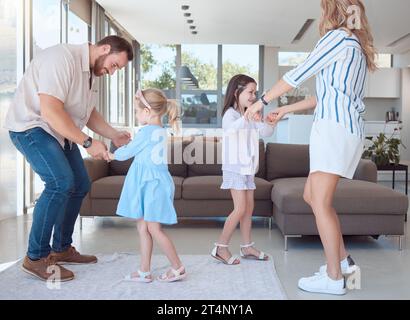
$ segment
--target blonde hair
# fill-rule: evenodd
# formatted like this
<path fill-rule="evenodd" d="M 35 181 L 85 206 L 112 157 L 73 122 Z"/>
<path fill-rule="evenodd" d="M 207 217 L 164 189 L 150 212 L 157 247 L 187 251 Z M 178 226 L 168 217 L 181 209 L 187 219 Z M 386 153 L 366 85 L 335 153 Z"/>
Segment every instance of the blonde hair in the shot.
<path fill-rule="evenodd" d="M 179 106 L 176 100 L 168 99 L 167 98 L 163 91 L 155 88 L 149 88 L 142 91 L 143 96 L 150 106 L 152 111 L 161 117 L 166 114 L 168 115 L 168 121 L 171 127 L 176 135 L 180 130 L 179 123 L 180 117 Z M 140 100 L 137 96 L 135 99 L 136 106 L 143 109 L 148 107 Z"/>
<path fill-rule="evenodd" d="M 376 57 L 376 50 L 373 43 L 374 41 L 369 23 L 365 12 L 365 8 L 362 0 L 321 0 L 322 15 L 319 27 L 322 38 L 329 31 L 337 29 L 345 29 L 351 36 L 352 32 L 358 38 L 367 62 L 367 68 L 371 71 L 375 71 L 377 68 L 375 61 Z M 359 10 L 360 14 L 359 28 L 349 28 L 349 22 L 351 18 L 351 7 L 356 5 Z"/>

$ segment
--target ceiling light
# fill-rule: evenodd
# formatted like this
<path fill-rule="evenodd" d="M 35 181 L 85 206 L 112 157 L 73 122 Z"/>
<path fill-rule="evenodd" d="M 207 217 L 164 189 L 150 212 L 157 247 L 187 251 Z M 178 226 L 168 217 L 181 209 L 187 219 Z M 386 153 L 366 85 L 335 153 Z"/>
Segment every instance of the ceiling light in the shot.
<path fill-rule="evenodd" d="M 196 26 L 195 26 L 191 25 L 193 26 L 188 27 L 192 30 L 196 29 Z"/>
<path fill-rule="evenodd" d="M 187 20 L 188 25 L 189 24 L 191 24 L 195 21 L 191 19 Z"/>
<path fill-rule="evenodd" d="M 196 31 L 192 31 L 192 35 L 193 34 L 195 35 L 199 33 Z"/>
<path fill-rule="evenodd" d="M 184 13 L 185 18 L 186 17 L 190 17 L 191 15 L 191 13 Z"/>
<path fill-rule="evenodd" d="M 189 9 L 189 5 L 182 5 L 181 8 L 183 10 L 188 10 Z"/>

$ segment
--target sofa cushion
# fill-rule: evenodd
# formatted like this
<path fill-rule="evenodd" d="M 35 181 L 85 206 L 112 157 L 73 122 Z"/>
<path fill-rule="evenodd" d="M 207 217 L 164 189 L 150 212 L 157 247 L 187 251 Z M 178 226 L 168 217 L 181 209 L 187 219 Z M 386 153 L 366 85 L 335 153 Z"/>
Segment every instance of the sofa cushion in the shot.
<path fill-rule="evenodd" d="M 407 213 L 408 203 L 408 197 L 389 188 L 378 184 L 364 181 L 341 179 L 337 188 L 334 201 L 334 207 L 339 214 L 387 214 L 400 215 Z M 285 214 L 313 214 L 310 206 L 304 201 L 303 196 L 304 186 L 307 178 L 286 178 L 273 180 L 272 200 L 279 211 Z"/>
<path fill-rule="evenodd" d="M 196 137 L 194 141 L 186 146 L 184 150 L 184 158 L 187 162 L 188 166 L 188 177 L 199 176 L 222 176 L 222 143 L 220 139 L 212 139 L 201 137 Z M 261 178 L 265 178 L 266 172 L 266 161 L 264 140 L 259 140 L 259 169 L 255 176 Z"/>
<path fill-rule="evenodd" d="M 169 171 L 172 176 L 185 177 L 187 176 L 187 166 L 183 160 L 183 150 L 187 143 L 187 142 L 180 140 L 173 139 L 169 139 L 167 147 L 168 159 L 168 167 Z M 115 176 L 126 175 L 131 165 L 134 158 L 132 158 L 126 161 L 118 161 L 114 160 L 109 163 L 109 176 Z M 113 152 L 117 149 L 112 143 L 109 151 Z"/>
<path fill-rule="evenodd" d="M 232 199 L 231 195 L 230 190 L 224 190 L 220 189 L 222 182 L 222 176 L 203 176 L 199 177 L 189 177 L 184 180 L 182 188 L 182 198 L 186 200 L 227 200 Z M 263 179 L 255 177 L 255 183 L 256 187 L 255 194 L 255 200 L 270 200 L 271 194 L 272 184 L 269 182 Z"/>
<path fill-rule="evenodd" d="M 96 199 L 119 199 L 125 179 L 125 176 L 108 176 L 110 177 L 105 177 L 98 180 L 93 183 L 91 189 L 90 193 L 90 197 Z M 172 177 L 175 185 L 175 192 L 174 199 L 181 199 L 182 193 L 182 185 L 184 178 L 180 177 Z"/>
<path fill-rule="evenodd" d="M 297 177 L 307 177 L 310 169 L 309 160 L 309 146 L 307 145 L 279 144 L 275 143 L 268 143 L 266 149 L 266 179 L 269 181 L 280 178 Z"/>

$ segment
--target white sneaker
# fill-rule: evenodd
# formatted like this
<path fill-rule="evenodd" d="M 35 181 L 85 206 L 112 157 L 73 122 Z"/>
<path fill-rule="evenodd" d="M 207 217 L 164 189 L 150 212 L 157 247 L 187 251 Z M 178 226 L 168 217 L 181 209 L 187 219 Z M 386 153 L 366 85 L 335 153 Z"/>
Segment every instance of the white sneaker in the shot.
<path fill-rule="evenodd" d="M 338 295 L 342 295 L 346 294 L 345 280 L 344 277 L 339 280 L 334 280 L 328 277 L 328 273 L 323 273 L 325 274 L 320 274 L 305 278 L 301 278 L 298 283 L 298 287 L 303 290 L 308 292 L 317 293 L 329 294 Z"/>
<path fill-rule="evenodd" d="M 348 257 L 344 259 L 340 262 L 341 270 L 343 275 L 349 275 L 354 273 L 358 268 L 351 256 L 349 255 Z M 315 275 L 323 274 L 327 272 L 327 264 L 324 264 L 326 265 L 322 265 L 319 269 L 319 272 L 316 272 Z"/>

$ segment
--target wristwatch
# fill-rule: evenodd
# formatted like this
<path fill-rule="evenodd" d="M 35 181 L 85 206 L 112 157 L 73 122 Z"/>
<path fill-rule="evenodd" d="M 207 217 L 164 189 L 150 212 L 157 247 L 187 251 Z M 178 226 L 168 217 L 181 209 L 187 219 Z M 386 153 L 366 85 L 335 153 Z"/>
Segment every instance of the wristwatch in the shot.
<path fill-rule="evenodd" d="M 266 94 L 263 94 L 260 99 L 264 106 L 267 106 L 269 103 L 264 99 L 265 95 Z"/>
<path fill-rule="evenodd" d="M 89 138 L 87 139 L 83 142 L 83 147 L 86 149 L 90 147 L 91 147 L 92 143 L 92 139 L 91 137 L 87 137 Z"/>

